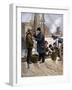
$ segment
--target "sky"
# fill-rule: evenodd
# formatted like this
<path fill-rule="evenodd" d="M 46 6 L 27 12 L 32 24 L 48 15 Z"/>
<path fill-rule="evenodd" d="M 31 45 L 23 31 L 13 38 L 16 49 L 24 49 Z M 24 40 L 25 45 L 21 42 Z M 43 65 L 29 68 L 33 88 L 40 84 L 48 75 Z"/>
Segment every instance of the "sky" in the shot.
<path fill-rule="evenodd" d="M 48 27 L 51 33 L 52 31 L 52 33 L 56 32 L 56 28 L 59 26 L 60 26 L 60 30 L 63 30 L 63 15 L 61 14 L 54 14 L 46 13 L 48 14 L 44 14 L 45 23 Z M 34 13 L 22 13 L 21 18 L 21 22 L 29 22 L 31 19 L 34 20 Z"/>

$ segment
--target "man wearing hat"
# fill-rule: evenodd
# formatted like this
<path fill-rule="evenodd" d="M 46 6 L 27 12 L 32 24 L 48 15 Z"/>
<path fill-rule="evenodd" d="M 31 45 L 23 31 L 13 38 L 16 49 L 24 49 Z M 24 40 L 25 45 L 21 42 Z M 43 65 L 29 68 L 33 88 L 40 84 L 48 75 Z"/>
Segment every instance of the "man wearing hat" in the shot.
<path fill-rule="evenodd" d="M 32 33 L 30 29 L 29 28 L 26 34 L 26 41 L 27 53 L 27 61 L 28 67 L 29 69 L 29 64 L 31 64 L 31 60 L 32 52 L 33 44 Z"/>
<path fill-rule="evenodd" d="M 45 59 L 45 46 L 44 48 L 45 41 L 43 33 L 42 34 L 41 29 L 42 28 L 38 27 L 36 32 L 36 36 L 35 36 L 37 43 L 37 51 L 39 55 L 39 60 L 38 58 L 39 62 L 42 58 L 42 61 L 40 62 L 44 63 Z"/>

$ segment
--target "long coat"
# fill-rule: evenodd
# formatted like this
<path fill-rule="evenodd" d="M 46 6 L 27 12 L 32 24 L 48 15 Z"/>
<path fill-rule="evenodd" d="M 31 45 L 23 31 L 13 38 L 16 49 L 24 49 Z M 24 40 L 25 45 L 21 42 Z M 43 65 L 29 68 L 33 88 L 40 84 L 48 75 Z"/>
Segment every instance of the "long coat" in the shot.
<path fill-rule="evenodd" d="M 44 43 L 45 44 L 44 36 L 41 32 L 36 36 L 37 46 L 37 52 L 40 53 L 45 53 Z"/>
<path fill-rule="evenodd" d="M 33 48 L 33 41 L 32 36 L 29 32 L 26 36 L 26 47 L 29 48 Z"/>

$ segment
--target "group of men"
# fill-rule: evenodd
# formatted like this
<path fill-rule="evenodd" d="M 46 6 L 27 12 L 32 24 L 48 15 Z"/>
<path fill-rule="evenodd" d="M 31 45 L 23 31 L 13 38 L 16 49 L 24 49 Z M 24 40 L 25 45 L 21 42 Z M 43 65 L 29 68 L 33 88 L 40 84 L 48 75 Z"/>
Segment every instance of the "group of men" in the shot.
<path fill-rule="evenodd" d="M 33 60 L 31 60 L 32 58 L 31 59 L 32 55 L 33 44 L 34 46 L 33 37 L 37 42 L 37 47 L 38 57 L 38 61 L 40 61 L 40 63 L 44 63 L 45 61 L 46 51 L 49 51 L 49 54 L 53 55 L 52 56 L 52 60 L 54 56 L 55 57 L 54 53 L 57 54 L 58 57 L 60 57 L 60 53 L 58 47 L 56 47 L 56 43 L 54 43 L 52 47 L 51 43 L 48 48 L 47 46 L 48 42 L 46 41 L 45 40 L 44 34 L 41 32 L 41 28 L 39 26 L 36 31 L 37 32 L 32 32 L 29 28 L 26 34 L 26 41 L 27 55 L 27 63 L 28 65 L 32 63 L 31 61 Z M 55 52 L 52 54 L 50 53 Z M 29 69 L 29 66 L 28 67 Z"/>
<path fill-rule="evenodd" d="M 45 59 L 45 47 L 44 49 L 45 43 L 45 39 L 43 33 L 41 32 L 41 28 L 39 26 L 36 31 L 36 33 L 33 33 L 29 28 L 26 35 L 26 41 L 27 55 L 27 63 L 30 64 L 31 62 L 32 51 L 34 42 L 33 43 L 33 39 L 34 37 L 37 42 L 37 51 L 39 56 L 38 61 L 42 60 L 41 63 L 44 63 Z"/>

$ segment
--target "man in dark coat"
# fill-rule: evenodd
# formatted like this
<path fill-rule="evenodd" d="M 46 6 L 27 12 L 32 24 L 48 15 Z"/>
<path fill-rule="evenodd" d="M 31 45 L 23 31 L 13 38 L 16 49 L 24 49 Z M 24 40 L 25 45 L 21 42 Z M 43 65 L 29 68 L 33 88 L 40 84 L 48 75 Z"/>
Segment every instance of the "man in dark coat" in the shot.
<path fill-rule="evenodd" d="M 37 27 L 37 35 L 35 36 L 37 43 L 37 51 L 39 55 L 39 62 L 42 58 L 42 63 L 44 63 L 45 59 L 45 46 L 44 48 L 45 41 L 44 36 L 41 31 L 41 30 L 40 26 L 38 29 Z"/>
<path fill-rule="evenodd" d="M 30 29 L 28 29 L 28 31 L 26 35 L 26 42 L 27 54 L 27 61 L 28 65 L 31 64 L 31 59 L 32 53 L 33 43 L 32 34 Z"/>

